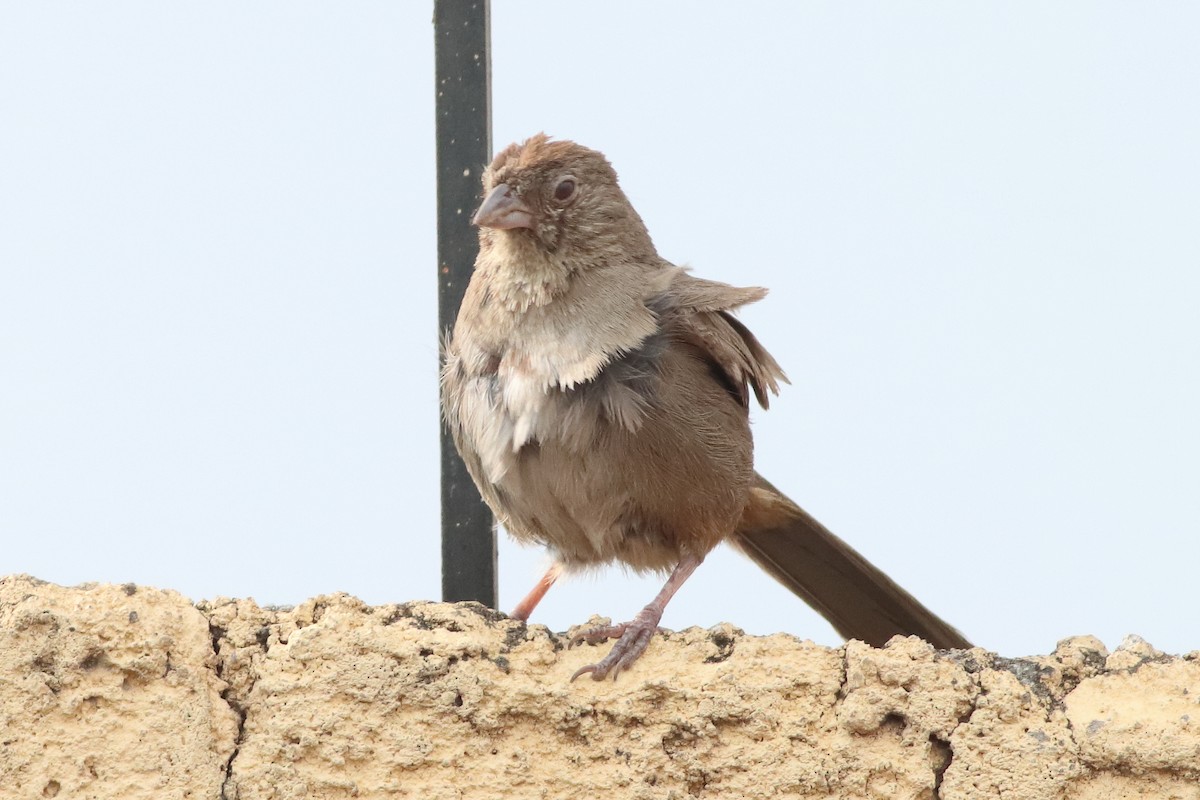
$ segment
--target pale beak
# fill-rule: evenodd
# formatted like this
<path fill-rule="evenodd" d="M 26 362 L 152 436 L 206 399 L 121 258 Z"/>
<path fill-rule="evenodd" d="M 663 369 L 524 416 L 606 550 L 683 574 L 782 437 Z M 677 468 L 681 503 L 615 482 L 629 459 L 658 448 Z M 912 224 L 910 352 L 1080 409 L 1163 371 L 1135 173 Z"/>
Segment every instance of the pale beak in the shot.
<path fill-rule="evenodd" d="M 506 184 L 498 184 L 487 196 L 472 219 L 472 224 L 483 227 L 488 227 L 499 230 L 506 230 L 518 228 L 534 228 L 534 218 L 530 209 L 521 202 L 512 188 Z"/>

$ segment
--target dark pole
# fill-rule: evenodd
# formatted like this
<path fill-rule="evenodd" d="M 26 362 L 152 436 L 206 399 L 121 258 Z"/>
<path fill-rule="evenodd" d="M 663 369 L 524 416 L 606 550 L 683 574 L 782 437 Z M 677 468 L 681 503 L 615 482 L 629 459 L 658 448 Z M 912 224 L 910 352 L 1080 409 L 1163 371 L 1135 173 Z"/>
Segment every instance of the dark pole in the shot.
<path fill-rule="evenodd" d="M 478 250 L 476 234 L 468 222 L 480 200 L 481 171 L 491 156 L 489 3 L 485 0 L 434 0 L 436 82 L 436 107 L 439 307 L 439 331 L 444 331 L 453 326 Z M 494 608 L 498 603 L 496 572 L 496 537 L 493 517 L 481 499 L 444 425 L 441 432 L 442 596 L 445 601 L 475 600 Z"/>

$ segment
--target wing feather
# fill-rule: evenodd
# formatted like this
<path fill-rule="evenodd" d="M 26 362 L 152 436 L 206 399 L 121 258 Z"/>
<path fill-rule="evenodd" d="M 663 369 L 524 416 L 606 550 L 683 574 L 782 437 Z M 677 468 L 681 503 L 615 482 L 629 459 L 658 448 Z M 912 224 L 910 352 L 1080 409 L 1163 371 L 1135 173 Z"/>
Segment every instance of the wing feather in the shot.
<path fill-rule="evenodd" d="M 681 270 L 667 291 L 666 302 L 675 312 L 670 320 L 676 335 L 705 353 L 720 376 L 724 378 L 735 397 L 744 405 L 748 406 L 751 389 L 762 408 L 768 408 L 770 394 L 778 394 L 780 382 L 789 382 L 784 371 L 748 328 L 731 314 L 736 308 L 764 297 L 768 291 L 760 287 L 735 287 L 724 283 L 697 278 Z"/>

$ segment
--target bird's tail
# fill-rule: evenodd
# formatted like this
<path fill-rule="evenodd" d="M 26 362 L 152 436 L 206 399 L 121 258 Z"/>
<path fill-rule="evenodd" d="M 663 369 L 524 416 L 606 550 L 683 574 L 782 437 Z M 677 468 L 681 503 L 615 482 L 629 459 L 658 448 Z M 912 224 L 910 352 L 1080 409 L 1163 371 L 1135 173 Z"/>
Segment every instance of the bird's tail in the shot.
<path fill-rule="evenodd" d="M 865 641 L 874 646 L 881 646 L 894 635 L 916 635 L 940 649 L 967 648 L 973 646 L 960 632 L 945 622 L 758 474 L 745 512 L 732 543 L 829 621 L 841 636 Z"/>

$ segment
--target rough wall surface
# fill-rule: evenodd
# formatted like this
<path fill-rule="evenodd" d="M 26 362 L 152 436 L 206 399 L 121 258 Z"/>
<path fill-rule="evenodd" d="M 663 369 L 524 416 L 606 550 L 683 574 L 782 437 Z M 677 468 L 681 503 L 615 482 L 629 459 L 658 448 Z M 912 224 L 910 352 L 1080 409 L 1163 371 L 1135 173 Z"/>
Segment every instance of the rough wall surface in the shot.
<path fill-rule="evenodd" d="M 982 650 L 939 653 L 917 639 L 896 639 L 880 650 L 855 642 L 831 650 L 784 635 L 752 638 L 729 626 L 660 635 L 639 662 L 616 682 L 566 681 L 575 669 L 598 656 L 594 648 L 565 649 L 564 638 L 471 604 L 412 603 L 371 608 L 348 595 L 321 596 L 291 610 L 262 609 L 251 600 L 220 600 L 194 605 L 173 591 L 99 584 L 66 589 L 18 575 L 0 580 L 0 798 L 223 798 L 227 800 L 322 798 L 743 798 L 1104 799 L 1126 798 L 1200 800 L 1200 653 L 1171 658 L 1133 637 L 1111 655 L 1092 637 L 1064 640 L 1051 656 L 1007 660 Z"/>

